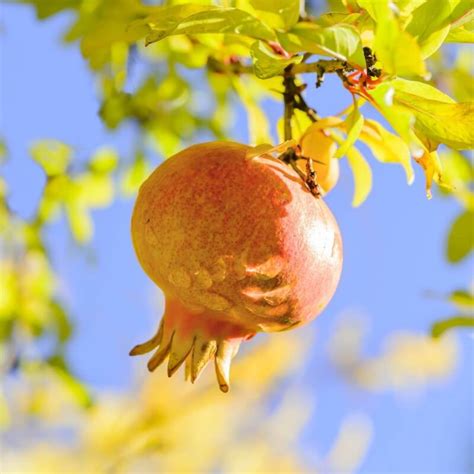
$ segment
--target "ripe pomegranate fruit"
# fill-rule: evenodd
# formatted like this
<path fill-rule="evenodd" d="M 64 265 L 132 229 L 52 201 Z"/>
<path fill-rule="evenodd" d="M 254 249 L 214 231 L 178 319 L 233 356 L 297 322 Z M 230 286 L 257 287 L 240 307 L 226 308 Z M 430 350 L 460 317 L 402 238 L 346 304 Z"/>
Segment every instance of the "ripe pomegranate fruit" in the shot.
<path fill-rule="evenodd" d="M 251 147 L 233 142 L 212 142 L 192 146 L 175 155 L 159 166 L 141 186 L 132 216 L 132 234 L 135 251 L 144 270 L 165 294 L 165 311 L 158 331 L 150 340 L 135 347 L 130 355 L 143 354 L 156 349 L 147 366 L 151 372 L 169 356 L 168 373 L 170 377 L 186 360 L 186 377 L 194 382 L 210 359 L 214 357 L 217 378 L 221 391 L 228 392 L 230 364 L 242 341 L 251 338 L 258 331 L 283 331 L 305 323 L 315 318 L 329 302 L 337 286 L 342 266 L 342 246 L 340 233 L 335 219 L 323 200 L 314 197 L 294 170 L 268 153 L 253 157 Z"/>

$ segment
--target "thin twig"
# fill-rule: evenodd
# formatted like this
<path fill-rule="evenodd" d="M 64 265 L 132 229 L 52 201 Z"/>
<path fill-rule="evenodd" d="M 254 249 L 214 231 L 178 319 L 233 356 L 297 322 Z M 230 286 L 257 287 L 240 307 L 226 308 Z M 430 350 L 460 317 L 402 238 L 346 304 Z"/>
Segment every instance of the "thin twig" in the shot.
<path fill-rule="evenodd" d="M 291 65 L 285 69 L 285 73 L 283 81 L 284 91 L 284 137 L 285 141 L 292 139 L 292 133 L 291 120 L 293 115 L 294 109 L 294 99 L 295 95 L 294 86 L 294 76 L 291 69 Z"/>

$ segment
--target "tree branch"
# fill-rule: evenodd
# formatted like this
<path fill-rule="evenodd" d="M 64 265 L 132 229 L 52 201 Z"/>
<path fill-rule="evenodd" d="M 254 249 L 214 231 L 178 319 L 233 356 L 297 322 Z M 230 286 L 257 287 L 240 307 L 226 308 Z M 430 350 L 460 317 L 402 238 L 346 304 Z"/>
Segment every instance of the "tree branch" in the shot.
<path fill-rule="evenodd" d="M 291 120 L 293 115 L 294 109 L 295 88 L 294 77 L 292 70 L 292 64 L 285 69 L 285 73 L 283 81 L 284 89 L 284 137 L 285 141 L 292 139 L 292 133 Z"/>
<path fill-rule="evenodd" d="M 319 77 L 327 73 L 334 73 L 341 71 L 348 72 L 355 69 L 345 61 L 339 60 L 326 60 L 322 59 L 315 62 L 307 63 L 294 64 L 291 68 L 293 74 L 317 73 Z M 239 62 L 233 62 L 225 63 L 209 56 L 207 65 L 210 70 L 218 73 L 243 74 L 254 74 L 253 66 L 249 65 L 245 65 Z"/>

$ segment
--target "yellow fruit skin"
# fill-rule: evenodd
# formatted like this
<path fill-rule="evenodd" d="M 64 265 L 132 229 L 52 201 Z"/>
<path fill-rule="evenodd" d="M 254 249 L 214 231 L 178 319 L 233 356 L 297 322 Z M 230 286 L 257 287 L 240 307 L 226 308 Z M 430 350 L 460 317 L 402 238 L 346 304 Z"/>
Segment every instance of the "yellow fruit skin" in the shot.
<path fill-rule="evenodd" d="M 145 353 L 160 339 L 161 346 L 154 358 L 151 370 L 171 351 L 171 357 L 177 363 L 188 357 L 187 348 L 194 340 L 215 341 L 216 369 L 221 389 L 228 388 L 228 365 L 240 342 L 259 331 L 281 331 L 312 320 L 327 305 L 336 288 L 342 267 L 342 242 L 336 221 L 322 199 L 316 199 L 293 170 L 279 160 L 269 155 L 247 158 L 250 147 L 232 142 L 213 142 L 193 146 L 173 156 L 156 169 L 140 188 L 132 219 L 132 239 L 138 259 L 147 274 L 166 294 L 166 307 L 160 335 L 133 350 L 133 354 Z M 175 369 L 174 362 L 168 370 L 172 373 Z"/>
<path fill-rule="evenodd" d="M 312 159 L 314 168 L 317 174 L 318 183 L 326 194 L 336 185 L 339 178 L 339 160 L 334 157 L 338 146 L 324 129 L 315 129 L 312 127 L 307 134 L 302 135 L 300 142 L 302 156 L 307 157 Z M 303 172 L 306 168 L 306 161 L 300 160 L 298 165 Z"/>

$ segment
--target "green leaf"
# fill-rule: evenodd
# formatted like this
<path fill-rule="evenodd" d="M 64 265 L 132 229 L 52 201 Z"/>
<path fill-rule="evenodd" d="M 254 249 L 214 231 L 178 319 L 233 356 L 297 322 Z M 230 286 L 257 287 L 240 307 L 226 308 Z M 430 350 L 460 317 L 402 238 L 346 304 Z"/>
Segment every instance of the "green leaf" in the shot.
<path fill-rule="evenodd" d="M 256 16 L 269 26 L 275 29 L 279 29 L 288 30 L 298 22 L 300 11 L 300 0 L 249 0 L 250 5 L 256 10 Z"/>
<path fill-rule="evenodd" d="M 347 152 L 354 144 L 357 140 L 364 124 L 364 118 L 360 112 L 357 102 L 354 101 L 354 105 L 352 111 L 344 123 L 347 135 L 345 140 L 342 143 L 337 150 L 335 154 L 335 158 L 339 158 L 345 155 Z"/>
<path fill-rule="evenodd" d="M 414 133 L 412 128 L 415 122 L 415 118 L 412 112 L 401 107 L 401 106 L 394 104 L 393 98 L 395 91 L 391 81 L 380 85 L 370 93 L 376 104 L 377 108 L 392 127 L 409 146 L 411 154 L 416 155 L 423 153 L 424 149 L 420 141 Z"/>
<path fill-rule="evenodd" d="M 161 13 L 155 17 L 157 21 L 150 20 L 150 17 L 146 20 L 151 32 L 146 38 L 146 45 L 159 41 L 167 36 L 183 34 L 193 35 L 205 33 L 227 33 L 248 36 L 256 39 L 269 40 L 275 39 L 274 32 L 256 18 L 244 11 L 234 8 L 217 8 L 210 9 L 206 6 L 205 10 L 182 18 L 176 19 L 176 17 L 166 16 L 166 21 L 164 22 Z M 173 8 L 174 12 L 177 6 L 173 7 L 163 7 L 166 8 Z"/>
<path fill-rule="evenodd" d="M 339 24 L 351 24 L 355 25 L 361 17 L 361 13 L 347 13 L 347 11 L 341 12 L 337 12 L 331 11 L 321 15 L 314 19 L 314 24 L 324 27 L 333 26 Z"/>
<path fill-rule="evenodd" d="M 299 63 L 303 56 L 298 56 L 290 58 L 285 58 L 280 55 L 275 53 L 268 45 L 261 41 L 256 41 L 252 46 L 250 50 L 251 57 L 253 58 L 253 65 L 256 76 L 262 79 L 266 79 L 281 74 L 288 65 Z"/>
<path fill-rule="evenodd" d="M 446 39 L 447 42 L 451 42 L 470 43 L 474 42 L 474 11 L 471 0 L 461 0 L 458 6 L 451 15 L 451 20 L 452 22 L 450 32 Z"/>
<path fill-rule="evenodd" d="M 447 331 L 454 328 L 465 328 L 474 326 L 474 318 L 466 316 L 460 315 L 443 320 L 437 322 L 432 325 L 431 330 L 432 337 L 437 338 L 444 334 Z"/>
<path fill-rule="evenodd" d="M 382 22 L 377 22 L 375 38 L 373 48 L 377 55 L 378 60 L 381 62 L 383 71 L 389 74 L 404 76 L 426 76 L 427 72 L 421 49 L 416 40 L 407 32 L 402 30 L 398 24 L 393 18 L 388 17 Z"/>
<path fill-rule="evenodd" d="M 456 103 L 440 92 L 434 93 L 435 89 L 425 84 L 407 81 L 396 80 L 391 83 L 395 89 L 394 102 L 413 113 L 416 119 L 415 129 L 436 143 L 442 143 L 454 149 L 462 150 L 474 148 L 474 103 Z M 439 100 L 443 96 L 447 98 Z"/>
<path fill-rule="evenodd" d="M 425 0 L 397 0 L 396 2 L 396 6 L 400 14 L 400 16 L 405 17 L 409 17 L 414 10 L 415 10 L 421 5 L 427 1 Z"/>
<path fill-rule="evenodd" d="M 411 163 L 410 150 L 404 141 L 398 136 L 388 131 L 379 122 L 365 118 L 364 128 L 363 126 L 359 139 L 367 145 L 370 149 L 375 158 L 384 163 L 397 163 L 402 165 L 405 171 L 408 184 L 412 183 L 414 179 L 414 171 Z"/>
<path fill-rule="evenodd" d="M 376 22 L 375 29 L 375 38 L 372 46 L 380 62 L 385 73 L 404 76 L 425 76 L 427 72 L 423 59 L 421 49 L 415 38 L 402 28 L 402 27 L 392 11 L 391 4 L 388 0 L 356 0 L 360 7 L 365 9 Z"/>
<path fill-rule="evenodd" d="M 447 239 L 446 252 L 448 261 L 452 263 L 457 263 L 467 257 L 474 248 L 474 211 L 465 211 L 458 216 L 453 222 L 449 231 Z"/>
<path fill-rule="evenodd" d="M 377 22 L 383 20 L 387 15 L 391 16 L 391 12 L 389 8 L 389 0 L 355 0 L 359 7 L 367 11 L 371 18 Z"/>
<path fill-rule="evenodd" d="M 99 69 L 110 61 L 114 45 L 118 43 L 129 45 L 144 37 L 150 29 L 144 24 L 134 25 L 136 18 L 142 18 L 157 10 L 158 7 L 143 6 L 141 2 L 134 0 L 102 0 L 98 2 L 91 2 L 86 8 L 82 8 L 81 15 L 79 15 L 77 21 L 65 35 L 65 40 L 70 42 L 80 39 L 82 56 L 88 60 L 92 69 Z"/>
<path fill-rule="evenodd" d="M 43 169 L 48 176 L 53 176 L 61 174 L 65 172 L 72 158 L 72 150 L 68 145 L 56 140 L 44 140 L 34 143 L 30 149 L 30 153 L 32 157 Z"/>
<path fill-rule="evenodd" d="M 109 173 L 115 169 L 118 163 L 119 158 L 116 152 L 112 149 L 107 147 L 103 147 L 96 151 L 89 162 L 89 168 L 92 172 L 97 173 Z"/>
<path fill-rule="evenodd" d="M 452 98 L 435 87 L 427 83 L 418 81 L 409 80 L 398 78 L 391 81 L 391 84 L 394 88 L 397 93 L 407 93 L 423 97 L 427 99 L 439 101 L 447 103 L 456 103 Z"/>
<path fill-rule="evenodd" d="M 352 206 L 357 207 L 361 205 L 367 198 L 372 188 L 372 172 L 368 163 L 360 152 L 354 147 L 348 149 L 346 154 L 348 162 L 353 174 L 355 188 L 353 197 Z"/>
<path fill-rule="evenodd" d="M 280 42 L 285 49 L 290 52 L 306 52 L 334 57 L 341 60 L 345 60 L 360 65 L 365 65 L 365 61 L 362 48 L 361 39 L 357 29 L 351 25 L 338 25 L 327 27 L 321 27 L 308 23 L 299 23 L 287 33 L 278 33 L 278 37 Z"/>
<path fill-rule="evenodd" d="M 407 31 L 416 39 L 422 50 L 423 57 L 427 57 L 434 53 L 441 45 L 449 32 L 450 26 L 448 20 L 453 11 L 453 2 L 448 0 L 427 0 L 412 12 L 411 19 L 406 28 Z"/>
<path fill-rule="evenodd" d="M 474 31 L 467 26 L 461 26 L 450 30 L 449 34 L 447 36 L 445 41 L 449 43 L 474 43 Z"/>
<path fill-rule="evenodd" d="M 465 290 L 457 290 L 452 292 L 449 298 L 450 302 L 456 305 L 459 309 L 464 310 L 462 309 L 473 310 L 474 308 L 474 294 L 469 292 Z"/>

